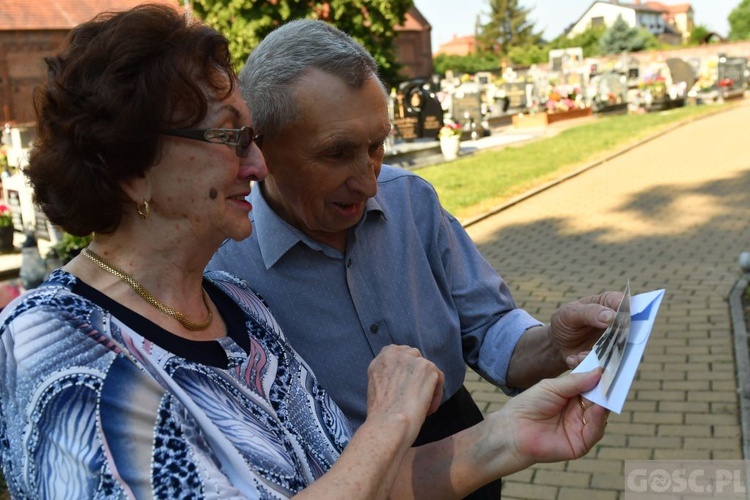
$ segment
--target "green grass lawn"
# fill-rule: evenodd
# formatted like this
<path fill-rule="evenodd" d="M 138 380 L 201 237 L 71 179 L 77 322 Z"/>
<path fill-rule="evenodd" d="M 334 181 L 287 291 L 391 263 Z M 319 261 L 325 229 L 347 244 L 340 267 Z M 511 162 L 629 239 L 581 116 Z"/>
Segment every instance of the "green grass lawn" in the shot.
<path fill-rule="evenodd" d="M 435 187 L 445 208 L 462 221 L 485 212 L 517 195 L 575 170 L 590 162 L 606 157 L 615 151 L 677 123 L 725 109 L 735 104 L 688 106 L 658 113 L 638 114 L 602 117 L 562 131 L 557 135 L 517 146 L 511 146 L 493 150 L 485 150 L 457 160 L 420 169 L 415 172 L 432 183 Z"/>

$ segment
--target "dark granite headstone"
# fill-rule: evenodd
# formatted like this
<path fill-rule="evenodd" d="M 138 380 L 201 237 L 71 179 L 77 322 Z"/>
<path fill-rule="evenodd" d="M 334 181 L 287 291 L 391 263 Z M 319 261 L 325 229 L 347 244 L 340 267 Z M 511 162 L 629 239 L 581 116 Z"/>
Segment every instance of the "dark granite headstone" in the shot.
<path fill-rule="evenodd" d="M 443 111 L 440 103 L 432 92 L 422 87 L 424 82 L 416 81 L 403 83 L 394 103 L 394 115 L 393 124 L 396 130 L 397 137 L 409 141 L 419 138 L 436 138 L 443 123 Z"/>
<path fill-rule="evenodd" d="M 434 94 L 425 92 L 422 110 L 420 115 L 422 126 L 421 137 L 435 139 L 436 138 L 443 124 L 443 111 L 442 106 Z"/>

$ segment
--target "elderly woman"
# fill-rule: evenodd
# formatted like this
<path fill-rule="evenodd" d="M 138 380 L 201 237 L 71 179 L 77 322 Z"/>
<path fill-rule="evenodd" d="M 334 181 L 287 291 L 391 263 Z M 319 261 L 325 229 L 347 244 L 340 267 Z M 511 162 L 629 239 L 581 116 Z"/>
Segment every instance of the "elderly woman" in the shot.
<path fill-rule="evenodd" d="M 442 373 L 415 349 L 390 345 L 371 363 L 367 421 L 352 437 L 347 421 L 303 361 L 288 344 L 269 311 L 246 283 L 223 273 L 203 273 L 203 269 L 223 240 L 248 238 L 251 181 L 264 179 L 267 169 L 254 139 L 248 108 L 238 92 L 225 37 L 165 6 L 145 5 L 123 13 L 103 15 L 74 29 L 59 54 L 48 58 L 49 82 L 35 94 L 39 134 L 26 171 L 38 202 L 50 220 L 74 235 L 95 234 L 89 247 L 39 287 L 14 300 L 0 315 L 0 451 L 5 478 L 13 497 L 97 498 L 110 497 L 153 498 L 207 497 L 284 498 L 297 494 L 324 498 L 457 497 L 489 481 L 537 462 L 581 457 L 602 436 L 607 414 L 601 407 L 582 404 L 578 394 L 596 385 L 600 373 L 563 377 L 534 387 L 479 425 L 447 440 L 418 448 L 410 447 L 426 415 L 436 408 L 442 388 Z"/>

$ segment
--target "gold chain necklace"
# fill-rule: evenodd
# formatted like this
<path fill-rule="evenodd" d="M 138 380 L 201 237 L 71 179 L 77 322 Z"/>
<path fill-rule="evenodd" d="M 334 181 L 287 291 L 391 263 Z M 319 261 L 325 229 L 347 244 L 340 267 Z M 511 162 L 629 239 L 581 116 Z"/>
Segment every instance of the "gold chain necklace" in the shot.
<path fill-rule="evenodd" d="M 85 247 L 81 253 L 102 269 L 114 275 L 126 283 L 142 298 L 151 305 L 163 313 L 168 315 L 178 321 L 187 329 L 193 331 L 197 331 L 204 330 L 209 327 L 213 319 L 213 315 L 207 302 L 205 290 L 202 290 L 203 301 L 208 311 L 208 315 L 206 320 L 202 322 L 195 322 L 190 320 L 182 313 L 165 305 L 157 299 L 138 282 L 134 278 L 118 268 L 114 266 L 97 254 Z"/>

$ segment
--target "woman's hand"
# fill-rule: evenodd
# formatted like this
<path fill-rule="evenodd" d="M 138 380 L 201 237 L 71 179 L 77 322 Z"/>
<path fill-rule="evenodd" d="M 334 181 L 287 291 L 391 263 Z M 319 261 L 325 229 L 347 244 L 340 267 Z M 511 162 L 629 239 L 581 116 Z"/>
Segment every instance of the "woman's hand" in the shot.
<path fill-rule="evenodd" d="M 603 437 L 609 411 L 581 397 L 580 393 L 594 388 L 601 377 L 601 369 L 590 372 L 566 375 L 555 379 L 543 380 L 523 393 L 513 398 L 497 413 L 509 427 L 508 433 L 512 437 L 513 451 L 523 468 L 537 462 L 551 462 L 575 459 L 584 455 Z M 497 432 L 507 432 L 499 427 Z"/>
<path fill-rule="evenodd" d="M 426 417 L 438 408 L 443 390 L 443 373 L 431 362 L 422 357 L 417 349 L 404 346 L 391 345 L 384 348 L 368 367 L 368 411 L 366 420 L 354 435 L 339 459 L 328 472 L 300 494 L 298 498 L 342 498 L 375 499 L 391 497 L 395 479 L 404 468 L 403 459 L 409 457 L 406 468 L 412 470 L 414 453 L 412 445 Z M 411 477 L 406 478 L 396 486 L 399 498 L 413 496 Z"/>
<path fill-rule="evenodd" d="M 583 456 L 603 437 L 608 412 L 604 408 L 581 399 L 580 394 L 593 388 L 601 378 L 601 369 L 592 372 L 566 375 L 555 379 L 543 380 L 507 402 L 502 409 L 489 415 L 485 420 L 448 438 L 411 449 L 402 463 L 391 494 L 393 498 L 409 498 L 413 495 L 433 499 L 463 498 L 483 485 L 526 468 L 535 463 L 569 460 Z"/>

